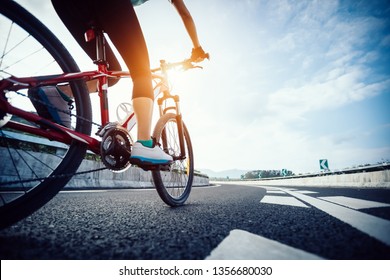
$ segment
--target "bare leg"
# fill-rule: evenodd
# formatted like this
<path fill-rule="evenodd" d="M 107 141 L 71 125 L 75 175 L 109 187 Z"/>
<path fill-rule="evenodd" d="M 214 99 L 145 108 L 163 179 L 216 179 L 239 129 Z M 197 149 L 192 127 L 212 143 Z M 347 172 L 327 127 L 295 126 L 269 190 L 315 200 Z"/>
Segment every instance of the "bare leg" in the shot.
<path fill-rule="evenodd" d="M 133 99 L 133 107 L 137 120 L 138 127 L 137 136 L 137 140 L 150 140 L 151 138 L 151 122 L 153 111 L 153 104 L 154 106 L 153 100 L 147 97 L 138 97 Z"/>

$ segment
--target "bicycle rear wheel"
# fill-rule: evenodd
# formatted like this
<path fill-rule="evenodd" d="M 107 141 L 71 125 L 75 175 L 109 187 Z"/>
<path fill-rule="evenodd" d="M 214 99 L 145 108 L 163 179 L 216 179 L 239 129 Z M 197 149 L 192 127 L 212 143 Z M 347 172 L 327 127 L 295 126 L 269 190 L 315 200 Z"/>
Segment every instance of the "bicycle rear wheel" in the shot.
<path fill-rule="evenodd" d="M 87 149 L 86 145 L 75 141 L 68 145 L 56 142 L 15 129 L 10 129 L 5 119 L 11 117 L 5 112 L 0 111 L 0 157 L 2 161 L 0 168 L 0 228 L 4 228 L 26 217 L 44 205 L 58 193 L 68 182 L 76 171 L 84 157 Z M 1 0 L 0 10 L 0 85 L 12 76 L 19 77 L 38 76 L 80 71 L 72 57 L 59 40 L 38 20 L 18 4 L 9 0 Z M 89 95 L 84 81 L 70 82 L 68 85 L 74 100 L 72 112 L 71 126 L 76 131 L 89 135 L 91 131 L 91 108 Z M 8 100 L 14 106 L 27 111 L 36 112 L 27 95 L 27 89 L 12 92 L 5 88 L 0 94 L 2 98 Z M 12 116 L 11 121 L 15 123 L 22 123 L 37 127 L 37 125 L 19 117 Z"/>
<path fill-rule="evenodd" d="M 152 176 L 155 186 L 160 197 L 166 204 L 173 207 L 183 205 L 188 198 L 190 194 L 192 186 L 194 173 L 194 162 L 192 145 L 188 131 L 184 123 L 183 124 L 184 143 L 186 154 L 186 158 L 181 160 L 175 160 L 171 165 L 169 171 L 155 170 L 152 171 Z M 175 157 L 180 155 L 179 132 L 175 113 L 167 113 L 160 118 L 156 125 L 152 136 L 160 143 L 161 143 L 165 152 Z"/>

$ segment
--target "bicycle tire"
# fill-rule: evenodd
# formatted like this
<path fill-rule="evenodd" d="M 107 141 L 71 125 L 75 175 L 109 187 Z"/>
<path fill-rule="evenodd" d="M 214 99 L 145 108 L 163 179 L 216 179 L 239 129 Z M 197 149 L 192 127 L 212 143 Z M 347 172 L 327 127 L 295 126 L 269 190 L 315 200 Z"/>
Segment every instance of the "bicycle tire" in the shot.
<path fill-rule="evenodd" d="M 171 165 L 169 171 L 155 170 L 152 171 L 152 177 L 157 191 L 161 199 L 168 205 L 172 207 L 182 206 L 188 198 L 191 192 L 194 174 L 194 160 L 191 140 L 187 128 L 183 122 L 183 130 L 186 153 L 186 158 L 182 160 L 175 160 Z M 166 113 L 158 121 L 153 132 L 153 137 L 160 143 L 162 143 L 163 148 L 169 155 L 178 156 L 180 152 L 180 147 L 177 121 L 176 120 L 176 115 L 172 113 Z M 164 132 L 166 135 L 166 140 L 161 139 Z"/>
<path fill-rule="evenodd" d="M 31 178 L 39 177 L 35 167 L 42 161 L 35 153 L 19 147 L 14 148 L 9 145 L 13 140 L 7 136 L 5 127 L 0 127 L 0 139 L 10 158 L 9 166 L 13 165 L 14 169 L 9 172 L 16 172 L 20 182 L 12 181 L 12 185 L 8 185 L 8 179 L 0 178 L 1 187 L 0 198 L 0 229 L 5 228 L 27 217 L 50 201 L 71 179 L 71 175 L 65 174 L 74 174 L 80 165 L 85 155 L 87 148 L 86 144 L 74 141 L 67 147 L 63 157 L 54 156 L 57 163 L 56 167 L 49 166 L 45 177 L 36 182 L 26 183 L 23 172 L 31 172 Z M 60 41 L 49 29 L 30 13 L 18 4 L 9 0 L 2 0 L 0 7 L 0 21 L 11 26 L 10 30 L 28 35 L 28 41 L 43 47 L 40 55 L 51 57 L 56 64 L 50 65 L 50 69 L 55 67 L 64 72 L 80 72 L 79 68 L 70 54 Z M 81 117 L 74 121 L 74 130 L 89 135 L 91 131 L 91 122 L 92 116 L 91 105 L 87 88 L 84 81 L 70 82 L 74 102 L 76 115 Z M 0 57 L 0 81 L 2 74 L 10 72 L 9 68 L 3 71 L 5 55 Z M 29 68 L 35 68 L 34 64 L 28 64 Z M 35 156 L 37 163 L 31 164 Z M 44 154 L 40 149 L 38 154 Z M 24 166 L 20 164 L 27 160 Z M 19 49 L 18 45 L 13 51 Z"/>

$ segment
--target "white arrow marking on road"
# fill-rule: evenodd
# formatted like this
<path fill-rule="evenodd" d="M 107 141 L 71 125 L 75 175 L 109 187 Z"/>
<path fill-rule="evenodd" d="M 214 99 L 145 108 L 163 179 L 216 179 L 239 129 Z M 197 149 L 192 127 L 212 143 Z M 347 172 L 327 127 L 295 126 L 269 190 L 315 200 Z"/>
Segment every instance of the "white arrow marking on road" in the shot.
<path fill-rule="evenodd" d="M 241 230 L 236 229 L 231 231 L 227 237 L 216 247 L 206 259 L 209 260 L 222 260 L 226 259 L 233 260 L 309 260 L 322 259 L 322 258 L 314 254 L 309 253 L 299 249 L 294 248 L 273 240 Z"/>
<path fill-rule="evenodd" d="M 285 190 L 285 192 L 323 211 L 361 231 L 377 239 L 390 246 L 390 221 L 380 218 L 364 213 L 353 210 L 339 205 L 315 198 L 296 192 Z"/>

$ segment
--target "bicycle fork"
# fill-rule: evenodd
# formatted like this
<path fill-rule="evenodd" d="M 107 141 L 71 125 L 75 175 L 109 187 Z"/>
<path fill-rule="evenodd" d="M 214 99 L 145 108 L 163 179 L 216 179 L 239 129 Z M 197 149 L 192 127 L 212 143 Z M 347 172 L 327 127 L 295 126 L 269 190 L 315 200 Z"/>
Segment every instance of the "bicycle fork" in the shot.
<path fill-rule="evenodd" d="M 161 116 L 167 112 L 169 110 L 175 110 L 176 114 L 176 123 L 178 131 L 179 142 L 180 148 L 180 154 L 177 156 L 173 156 L 173 160 L 183 160 L 186 158 L 186 154 L 184 136 L 184 129 L 181 111 L 180 108 L 180 97 L 176 95 L 172 96 L 169 92 L 164 92 L 164 96 L 158 99 L 158 103 L 160 115 Z M 162 137 L 162 143 L 164 151 L 168 152 L 169 150 L 167 138 L 167 132 L 165 128 L 164 128 L 162 132 L 161 139 Z M 168 107 L 164 109 L 163 106 L 163 102 L 168 99 L 173 99 L 175 103 L 175 107 Z"/>

